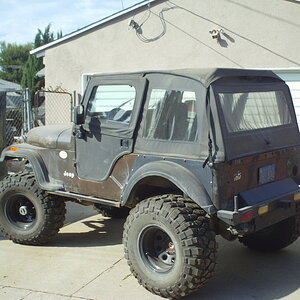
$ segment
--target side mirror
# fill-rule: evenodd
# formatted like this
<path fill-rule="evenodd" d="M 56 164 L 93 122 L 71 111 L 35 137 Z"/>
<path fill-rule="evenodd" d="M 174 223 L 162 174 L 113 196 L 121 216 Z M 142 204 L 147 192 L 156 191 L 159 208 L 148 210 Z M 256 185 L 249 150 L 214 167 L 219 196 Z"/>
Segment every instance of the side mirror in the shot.
<path fill-rule="evenodd" d="M 73 116 L 73 120 L 76 125 L 80 125 L 84 123 L 84 110 L 82 105 L 78 105 L 80 106 L 76 106 L 74 107 Z"/>

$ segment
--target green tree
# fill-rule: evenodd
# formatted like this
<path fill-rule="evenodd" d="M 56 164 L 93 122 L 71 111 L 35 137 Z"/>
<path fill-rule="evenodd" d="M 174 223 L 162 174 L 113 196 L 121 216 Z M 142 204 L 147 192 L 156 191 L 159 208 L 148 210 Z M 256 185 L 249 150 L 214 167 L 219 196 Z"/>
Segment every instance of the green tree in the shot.
<path fill-rule="evenodd" d="M 40 89 L 42 86 L 42 81 L 38 78 L 36 74 L 40 68 L 39 60 L 34 56 L 29 56 L 24 68 L 23 71 L 21 84 L 23 88 L 29 88 L 30 93 L 32 98 L 36 90 Z"/>
<path fill-rule="evenodd" d="M 23 71 L 22 84 L 23 88 L 29 88 L 31 93 L 31 98 L 33 98 L 34 92 L 44 86 L 44 79 L 36 76 L 36 73 L 43 68 L 43 63 L 42 58 L 38 58 L 34 55 L 29 56 Z M 55 40 L 55 36 L 53 32 L 51 32 L 51 24 L 48 24 L 43 31 L 39 28 L 35 37 L 34 44 L 34 49 L 49 43 Z M 57 39 L 62 37 L 62 33 L 61 31 L 56 34 Z"/>
<path fill-rule="evenodd" d="M 23 45 L 14 44 L 2 42 L 0 42 L 0 78 L 6 80 L 16 83 L 20 84 L 22 79 L 23 71 L 25 64 L 28 59 L 29 55 L 29 51 L 31 50 L 33 45 L 30 43 Z"/>
<path fill-rule="evenodd" d="M 38 29 L 38 33 L 36 34 L 34 44 L 34 48 L 36 48 L 51 42 L 55 40 L 54 33 L 50 31 L 51 27 L 51 24 L 49 24 L 45 27 L 44 32 L 40 29 Z"/>

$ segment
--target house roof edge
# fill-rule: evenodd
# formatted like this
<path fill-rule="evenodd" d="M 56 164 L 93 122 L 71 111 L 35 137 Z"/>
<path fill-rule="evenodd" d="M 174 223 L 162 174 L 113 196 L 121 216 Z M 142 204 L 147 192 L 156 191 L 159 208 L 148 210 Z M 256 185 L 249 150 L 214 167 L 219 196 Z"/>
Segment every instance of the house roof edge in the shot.
<path fill-rule="evenodd" d="M 30 51 L 30 54 L 38 55 L 40 53 L 49 48 L 59 44 L 67 40 L 77 36 L 92 29 L 96 27 L 104 24 L 110 21 L 118 18 L 126 14 L 142 7 L 150 4 L 154 2 L 163 1 L 161 0 L 145 0 L 143 1 L 138 3 L 134 5 L 120 11 L 102 19 L 84 27 L 76 31 L 72 32 L 61 38 L 44 45 L 34 49 Z"/>

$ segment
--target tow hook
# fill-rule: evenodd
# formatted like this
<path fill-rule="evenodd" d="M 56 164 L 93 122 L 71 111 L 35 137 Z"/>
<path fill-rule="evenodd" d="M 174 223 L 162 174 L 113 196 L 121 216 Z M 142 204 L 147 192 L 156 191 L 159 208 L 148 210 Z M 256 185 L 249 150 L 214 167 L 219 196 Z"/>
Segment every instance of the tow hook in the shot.
<path fill-rule="evenodd" d="M 233 227 L 234 226 L 230 226 L 226 229 L 235 237 L 242 236 L 249 233 L 254 232 L 254 228 L 255 228 L 254 222 L 250 222 L 246 223 L 242 223 L 237 225 Z"/>

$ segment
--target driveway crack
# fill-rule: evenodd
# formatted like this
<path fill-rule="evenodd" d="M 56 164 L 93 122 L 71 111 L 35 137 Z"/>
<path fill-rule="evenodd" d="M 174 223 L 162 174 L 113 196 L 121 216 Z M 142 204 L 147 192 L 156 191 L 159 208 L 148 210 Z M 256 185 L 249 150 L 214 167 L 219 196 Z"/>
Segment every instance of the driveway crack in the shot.
<path fill-rule="evenodd" d="M 121 258 L 114 263 L 109 267 L 99 274 L 89 281 L 80 288 L 73 293 L 72 292 L 71 296 L 75 296 L 75 294 L 76 294 L 92 282 L 101 276 L 105 273 L 111 270 L 120 262 L 125 258 L 123 257 Z"/>

